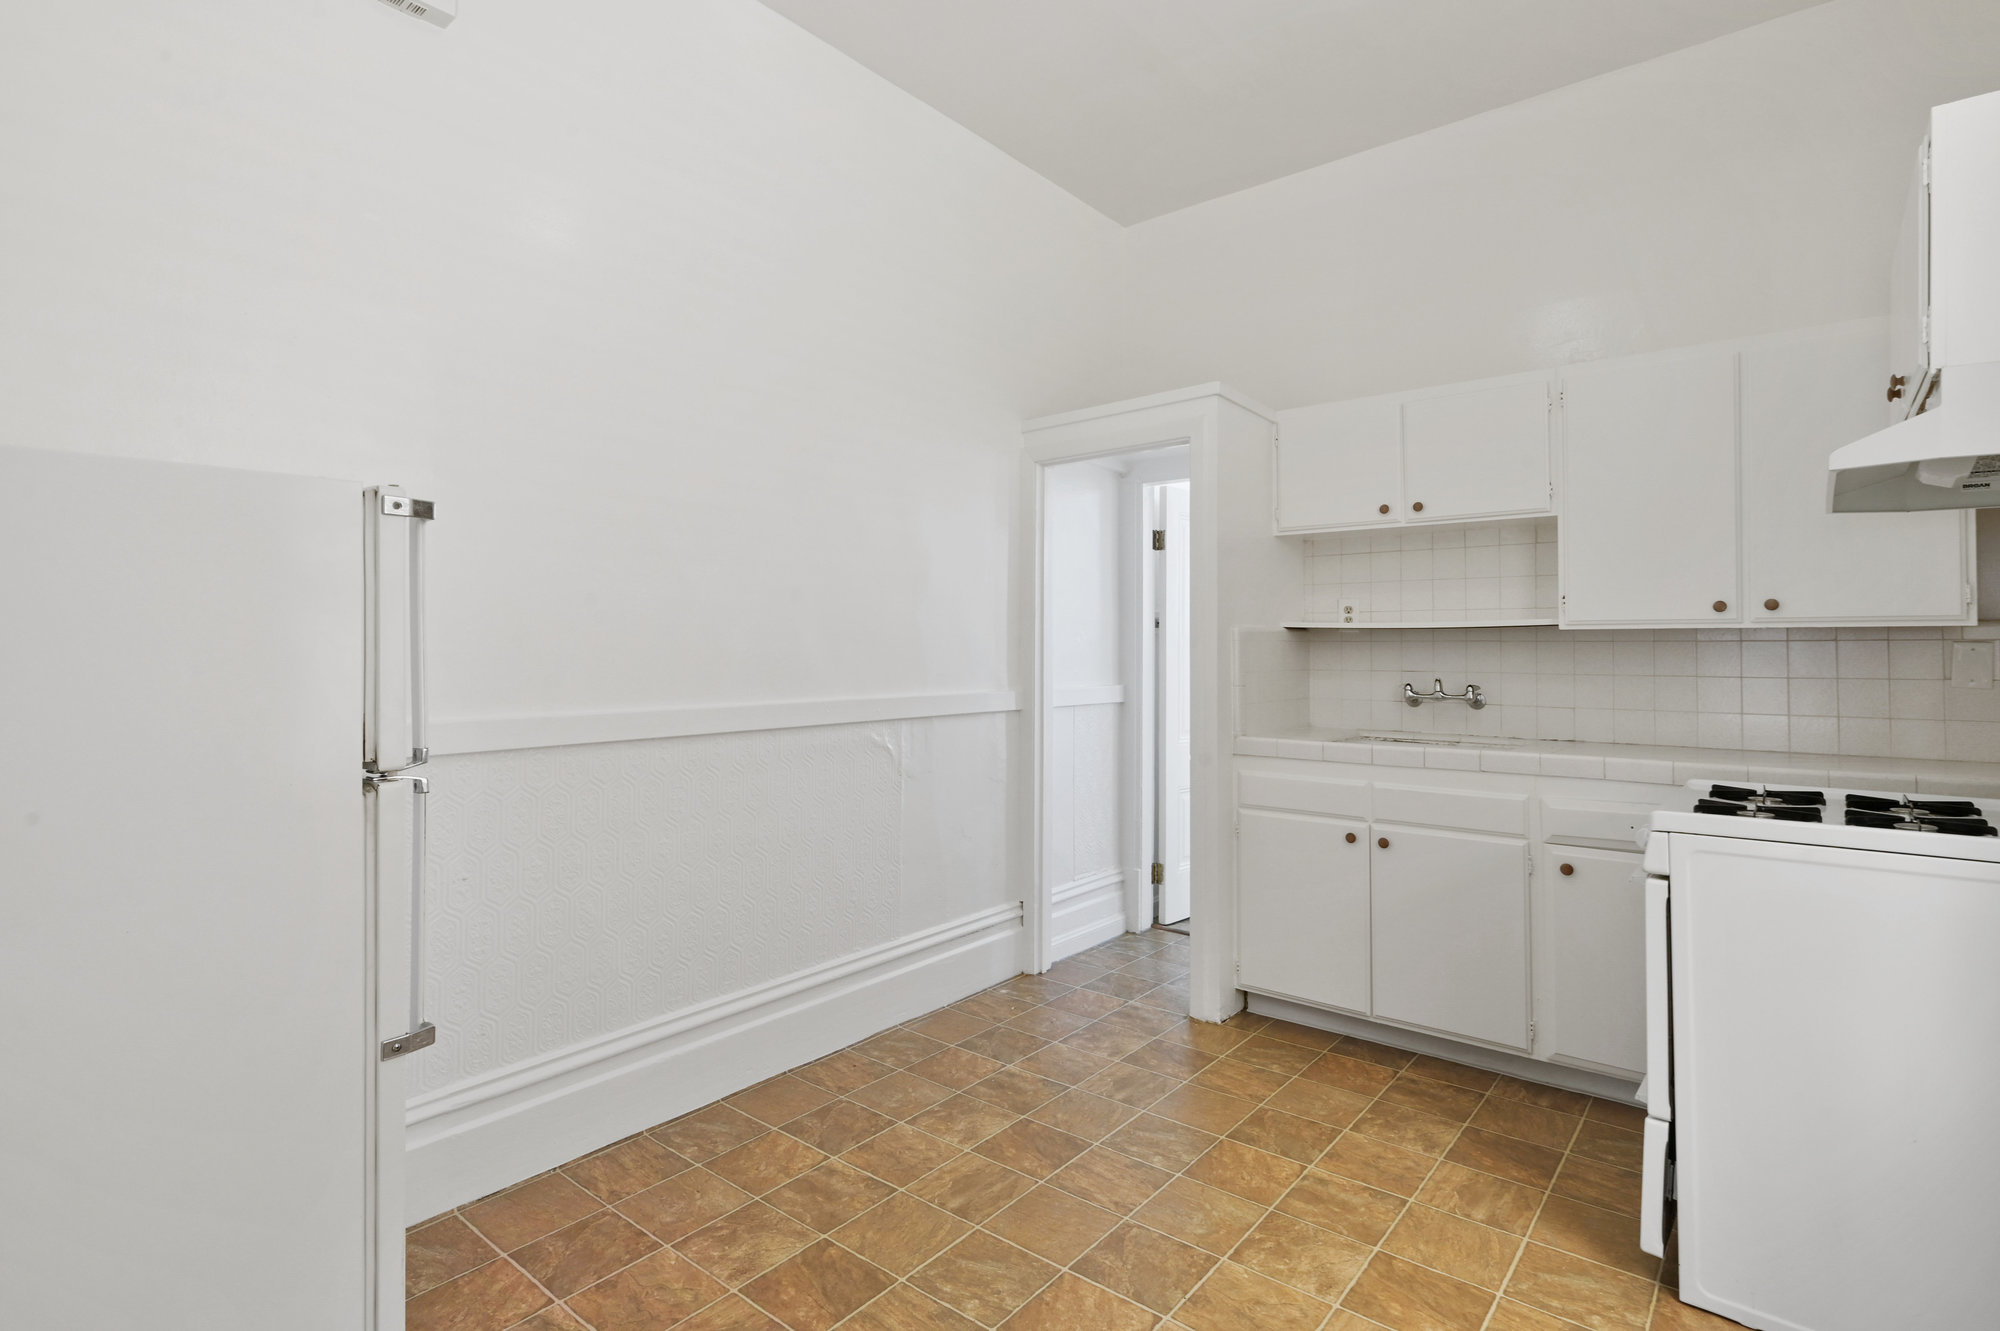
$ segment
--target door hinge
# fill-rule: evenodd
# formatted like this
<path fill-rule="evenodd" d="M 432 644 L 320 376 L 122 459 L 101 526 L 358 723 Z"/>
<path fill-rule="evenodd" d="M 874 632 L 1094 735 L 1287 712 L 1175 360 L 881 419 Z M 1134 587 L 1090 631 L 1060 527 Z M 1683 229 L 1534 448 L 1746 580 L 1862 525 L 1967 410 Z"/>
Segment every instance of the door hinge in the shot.
<path fill-rule="evenodd" d="M 1152 549 L 1156 551 L 1163 551 L 1166 547 L 1166 531 L 1161 529 L 1154 529 L 1152 533 Z"/>
<path fill-rule="evenodd" d="M 1535 1045 L 1537 1034 L 1537 1024 L 1531 1021 L 1528 1026 L 1529 1047 L 1532 1049 Z"/>
<path fill-rule="evenodd" d="M 1151 884 L 1160 885 L 1164 883 L 1164 864 L 1155 861 L 1151 866 Z"/>

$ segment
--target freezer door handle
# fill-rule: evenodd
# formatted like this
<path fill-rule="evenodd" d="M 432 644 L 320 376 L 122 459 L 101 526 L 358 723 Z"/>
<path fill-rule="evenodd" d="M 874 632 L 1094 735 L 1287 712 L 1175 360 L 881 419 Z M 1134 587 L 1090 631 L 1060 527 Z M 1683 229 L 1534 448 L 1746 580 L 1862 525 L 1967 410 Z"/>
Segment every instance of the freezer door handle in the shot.
<path fill-rule="evenodd" d="M 1645 884 L 1645 938 L 1646 1090 L 1648 1115 L 1667 1122 L 1673 1117 L 1673 1093 L 1671 1059 L 1671 1006 L 1669 912 L 1669 881 L 1660 877 L 1648 877 Z"/>
<path fill-rule="evenodd" d="M 424 777 L 368 773 L 363 783 L 370 792 L 378 792 L 384 784 L 407 783 L 412 790 L 411 825 L 409 984 L 409 1026 L 407 1032 L 382 1042 L 380 1057 L 385 1061 L 434 1045 L 436 1037 L 435 1026 L 424 1018 L 425 887 L 425 864 L 427 856 L 427 801 L 430 783 Z"/>

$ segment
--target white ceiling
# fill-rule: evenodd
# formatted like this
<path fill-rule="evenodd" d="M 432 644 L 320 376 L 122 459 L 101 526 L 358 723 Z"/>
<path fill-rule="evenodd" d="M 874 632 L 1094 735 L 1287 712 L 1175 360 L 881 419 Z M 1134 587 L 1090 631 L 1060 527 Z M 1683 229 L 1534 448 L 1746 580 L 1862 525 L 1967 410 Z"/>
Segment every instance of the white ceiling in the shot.
<path fill-rule="evenodd" d="M 1292 173 L 1822 3 L 1818 0 L 763 0 L 766 4 L 1120 222 L 1130 224 Z"/>

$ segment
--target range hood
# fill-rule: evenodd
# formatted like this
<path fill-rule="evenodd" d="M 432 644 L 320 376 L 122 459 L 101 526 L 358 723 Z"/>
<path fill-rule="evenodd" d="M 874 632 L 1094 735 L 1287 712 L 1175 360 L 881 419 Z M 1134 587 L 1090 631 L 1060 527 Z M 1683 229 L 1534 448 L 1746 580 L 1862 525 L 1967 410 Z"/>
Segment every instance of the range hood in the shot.
<path fill-rule="evenodd" d="M 1892 426 L 1837 449 L 1828 460 L 1831 473 L 1830 508 L 1832 512 L 1875 512 L 2000 507 L 2000 361 L 1935 370 L 1920 388 L 1916 412 Z"/>

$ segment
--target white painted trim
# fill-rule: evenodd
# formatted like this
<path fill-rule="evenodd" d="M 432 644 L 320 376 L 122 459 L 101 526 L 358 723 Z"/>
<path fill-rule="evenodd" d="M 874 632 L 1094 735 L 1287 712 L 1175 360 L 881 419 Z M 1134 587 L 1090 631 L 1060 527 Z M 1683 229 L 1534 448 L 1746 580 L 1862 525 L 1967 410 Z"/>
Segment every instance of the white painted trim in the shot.
<path fill-rule="evenodd" d="M 1011 689 L 949 694 L 922 694 L 683 707 L 611 712 L 585 712 L 433 720 L 429 726 L 433 754 L 459 754 L 674 737 L 1018 711 L 1020 696 Z"/>
<path fill-rule="evenodd" d="M 409 1104 L 407 1221 L 426 1218 L 727 1095 L 1021 972 L 1021 902 L 982 911 L 416 1098 Z"/>
<path fill-rule="evenodd" d="M 1030 419 L 1023 424 L 1024 433 L 1062 427 L 1157 407 L 1171 406 L 1217 398 L 1229 401 L 1276 424 L 1278 415 L 1273 410 L 1228 385 L 1217 381 L 1118 402 Z"/>
<path fill-rule="evenodd" d="M 1059 686 L 1052 691 L 1051 706 L 1058 708 L 1110 704 L 1122 704 L 1126 697 L 1125 685 Z"/>
<path fill-rule="evenodd" d="M 1110 888 L 1123 889 L 1128 870 L 1114 868 L 1079 878 L 1054 889 L 1051 896 L 1054 903 L 1060 905 L 1079 897 Z"/>
<path fill-rule="evenodd" d="M 1051 954 L 1053 960 L 1059 960 L 1127 932 L 1126 901 L 1133 883 L 1141 876 L 1135 871 L 1115 869 L 1076 880 L 1057 889 L 1051 900 Z M 1080 917 L 1083 923 L 1073 924 Z"/>

